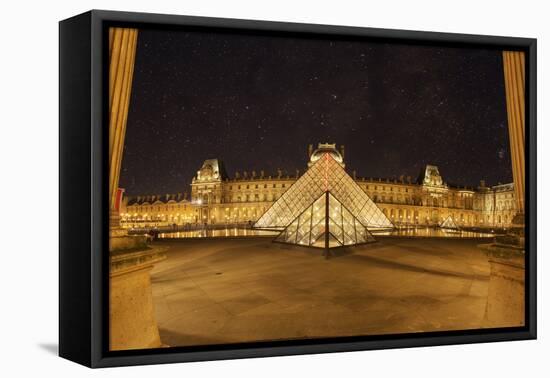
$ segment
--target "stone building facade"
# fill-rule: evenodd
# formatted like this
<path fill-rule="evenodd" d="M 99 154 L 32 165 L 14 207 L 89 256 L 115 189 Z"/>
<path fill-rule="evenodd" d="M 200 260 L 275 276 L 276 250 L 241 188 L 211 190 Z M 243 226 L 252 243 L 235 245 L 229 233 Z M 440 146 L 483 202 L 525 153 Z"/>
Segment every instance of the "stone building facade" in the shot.
<path fill-rule="evenodd" d="M 232 177 L 228 176 L 220 159 L 209 159 L 204 162 L 191 182 L 191 194 L 189 198 L 186 193 L 151 196 L 128 196 L 123 199 L 121 210 L 122 224 L 128 228 L 177 225 L 232 224 L 252 224 L 301 176 L 298 170 L 294 175 L 285 175 L 281 170 L 269 176 L 264 171 L 238 172 Z M 450 185 L 445 182 L 437 166 L 428 164 L 415 182 L 410 178 L 389 179 L 357 177 L 353 171 L 351 174 L 355 181 L 370 197 L 396 226 L 437 226 L 450 216 L 459 227 L 508 228 L 516 212 L 513 183 L 488 187 L 482 180 L 477 188 L 470 188 Z M 319 158 L 320 151 L 326 152 L 329 148 L 333 157 L 344 162 L 343 146 L 339 151 L 333 144 L 320 144 L 315 151 L 310 147 L 308 151 L 310 163 Z"/>

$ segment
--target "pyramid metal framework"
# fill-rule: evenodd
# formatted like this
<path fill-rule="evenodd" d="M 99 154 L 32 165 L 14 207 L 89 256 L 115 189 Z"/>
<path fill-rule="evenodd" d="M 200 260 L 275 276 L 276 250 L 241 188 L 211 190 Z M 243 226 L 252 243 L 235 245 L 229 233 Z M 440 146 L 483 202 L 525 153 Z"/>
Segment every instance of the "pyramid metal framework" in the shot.
<path fill-rule="evenodd" d="M 456 224 L 451 216 L 448 216 L 440 225 L 441 228 L 454 230 L 458 230 L 459 228 Z"/>
<path fill-rule="evenodd" d="M 329 192 L 325 192 L 301 213 L 298 217 L 287 226 L 274 241 L 280 242 L 327 249 L 332 248 L 361 244 L 375 241 L 375 239 L 363 224 L 339 201 Z"/>
<path fill-rule="evenodd" d="M 327 152 L 323 157 L 315 162 L 254 224 L 255 228 L 282 230 L 295 221 L 298 216 L 302 213 L 327 191 L 361 224 L 369 230 L 393 228 L 393 224 L 370 198 L 345 171 L 343 167 Z"/>

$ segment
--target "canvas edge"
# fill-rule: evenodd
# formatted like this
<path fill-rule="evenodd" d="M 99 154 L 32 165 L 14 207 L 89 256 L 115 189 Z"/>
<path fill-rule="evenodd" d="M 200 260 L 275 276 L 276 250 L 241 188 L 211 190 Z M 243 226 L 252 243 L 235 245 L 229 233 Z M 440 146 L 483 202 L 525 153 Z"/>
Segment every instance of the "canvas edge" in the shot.
<path fill-rule="evenodd" d="M 87 366 L 92 364 L 90 350 L 93 341 L 91 325 L 91 316 L 92 308 L 90 286 L 93 276 L 90 265 L 92 229 L 90 224 L 92 213 L 92 205 L 85 199 L 91 196 L 91 167 L 90 154 L 93 148 L 90 137 L 91 108 L 90 110 L 91 91 L 90 58 L 92 54 L 90 34 L 91 11 L 59 22 L 59 263 L 59 356 Z"/>

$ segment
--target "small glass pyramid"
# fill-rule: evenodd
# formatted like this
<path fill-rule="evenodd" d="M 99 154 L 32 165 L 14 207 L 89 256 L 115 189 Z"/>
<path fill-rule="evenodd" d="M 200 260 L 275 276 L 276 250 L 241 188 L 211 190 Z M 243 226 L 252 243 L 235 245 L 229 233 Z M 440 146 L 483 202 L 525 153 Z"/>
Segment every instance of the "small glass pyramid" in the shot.
<path fill-rule="evenodd" d="M 360 221 L 334 196 L 330 192 L 326 191 L 291 222 L 280 234 L 274 241 L 280 242 L 327 249 L 332 248 L 366 243 L 375 241 L 374 237 Z"/>
<path fill-rule="evenodd" d="M 450 216 L 448 216 L 440 225 L 441 228 L 452 230 L 458 230 L 459 228 L 455 223 L 452 217 Z"/>

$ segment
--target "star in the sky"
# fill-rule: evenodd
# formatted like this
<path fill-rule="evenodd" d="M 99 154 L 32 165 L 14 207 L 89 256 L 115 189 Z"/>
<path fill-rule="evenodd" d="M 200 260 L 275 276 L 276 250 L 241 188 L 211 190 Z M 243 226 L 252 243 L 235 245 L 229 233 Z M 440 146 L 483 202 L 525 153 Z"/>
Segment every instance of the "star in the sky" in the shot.
<path fill-rule="evenodd" d="M 357 41 L 286 38 L 246 34 L 188 32 L 140 29 L 121 175 L 121 185 L 130 194 L 150 194 L 165 190 L 169 192 L 184 192 L 205 159 L 218 158 L 223 160 L 229 172 L 237 170 L 276 172 L 277 166 L 288 172 L 303 171 L 307 164 L 306 145 L 329 141 L 346 146 L 346 168 L 357 171 L 357 176 L 388 177 L 403 174 L 415 177 L 424 164 L 438 164 L 447 181 L 474 186 L 483 178 L 488 184 L 512 181 L 502 69 L 502 55 L 496 50 L 383 44 Z"/>

